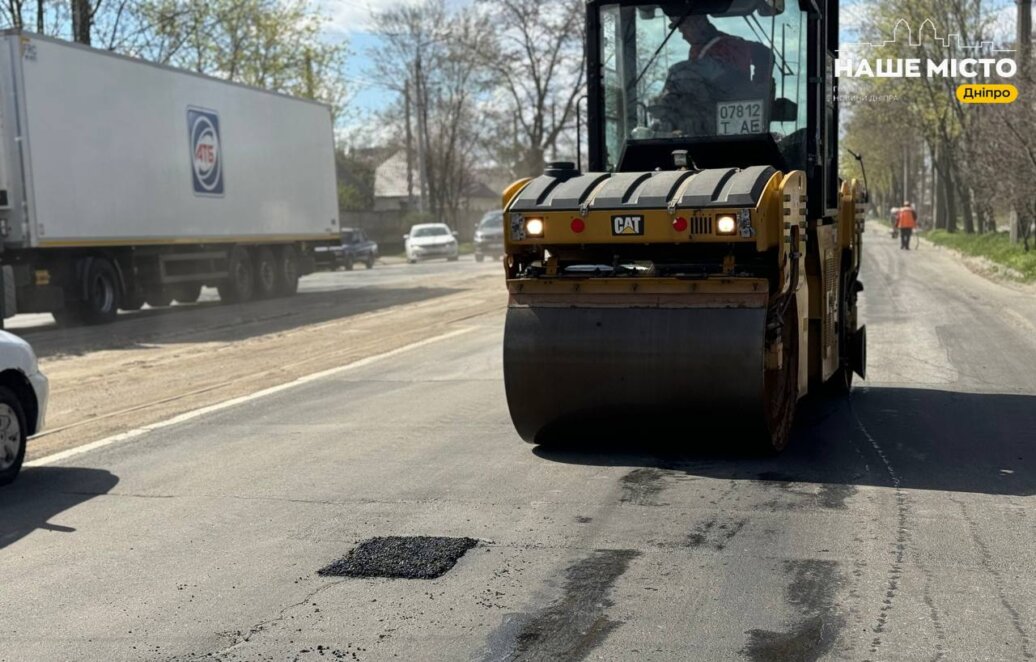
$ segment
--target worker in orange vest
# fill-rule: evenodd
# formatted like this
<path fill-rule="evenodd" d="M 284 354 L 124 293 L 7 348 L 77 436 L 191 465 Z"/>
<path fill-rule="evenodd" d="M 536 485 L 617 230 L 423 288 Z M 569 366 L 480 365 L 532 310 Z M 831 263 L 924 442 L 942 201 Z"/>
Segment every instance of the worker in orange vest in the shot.
<path fill-rule="evenodd" d="M 917 226 L 917 215 L 910 202 L 904 202 L 903 206 L 898 213 L 896 227 L 900 230 L 901 246 L 901 250 L 910 250 L 910 241 L 913 231 Z"/>

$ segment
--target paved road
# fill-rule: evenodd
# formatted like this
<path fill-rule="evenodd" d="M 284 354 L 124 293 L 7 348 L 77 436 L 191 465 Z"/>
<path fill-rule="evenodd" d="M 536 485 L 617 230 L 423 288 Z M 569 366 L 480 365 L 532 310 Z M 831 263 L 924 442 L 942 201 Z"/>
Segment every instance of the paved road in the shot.
<path fill-rule="evenodd" d="M 871 379 L 846 401 L 805 403 L 790 451 L 776 459 L 737 457 L 711 439 L 691 440 L 683 452 L 642 439 L 605 439 L 600 446 L 538 450 L 517 440 L 506 415 L 500 373 L 501 311 L 458 322 L 450 338 L 47 466 L 30 468 L 0 503 L 0 659 L 221 659 L 234 660 L 348 659 L 865 660 L 1017 660 L 1036 655 L 1036 451 L 1036 304 L 1032 296 L 981 280 L 936 250 L 902 253 L 884 233 L 869 231 L 864 315 L 871 335 Z M 480 540 L 445 576 L 431 580 L 321 578 L 315 572 L 367 537 L 388 535 L 469 536 Z"/>
<path fill-rule="evenodd" d="M 58 328 L 51 324 L 14 330 L 31 342 L 52 385 L 47 428 L 28 446 L 30 460 L 154 423 L 375 354 L 389 351 L 440 332 L 452 322 L 499 309 L 506 297 L 499 262 L 476 265 L 471 257 L 456 263 L 438 262 L 410 266 L 400 261 L 370 270 L 316 274 L 303 280 L 304 288 L 298 296 L 227 306 L 214 302 L 121 315 L 116 324 L 94 327 Z"/>
<path fill-rule="evenodd" d="M 473 256 L 465 255 L 456 263 L 440 260 L 408 264 L 400 257 L 384 257 L 370 270 L 360 266 L 351 271 L 320 271 L 304 277 L 300 280 L 299 292 L 304 295 L 324 294 L 376 287 L 396 287 L 402 282 L 412 282 L 458 272 L 458 268 L 467 263 L 474 264 Z M 166 315 L 183 315 L 186 310 L 208 309 L 219 306 L 219 298 L 216 288 L 202 288 L 202 293 L 197 304 L 181 305 L 177 304 L 164 308 L 152 309 L 146 306 L 139 312 L 120 311 L 120 323 L 164 318 L 171 322 L 177 318 L 165 318 Z M 31 334 L 41 331 L 62 335 L 64 340 L 77 335 L 82 329 L 60 329 L 55 323 L 52 315 L 47 313 L 17 315 L 5 321 L 5 328 L 20 335 Z M 497 272 L 500 264 L 491 261 L 481 264 L 478 268 L 491 268 L 495 263 Z"/>

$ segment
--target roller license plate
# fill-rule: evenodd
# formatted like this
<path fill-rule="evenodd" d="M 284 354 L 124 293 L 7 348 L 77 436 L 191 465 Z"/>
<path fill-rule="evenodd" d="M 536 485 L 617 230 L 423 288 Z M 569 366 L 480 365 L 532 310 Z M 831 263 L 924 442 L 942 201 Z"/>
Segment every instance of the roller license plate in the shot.
<path fill-rule="evenodd" d="M 750 100 L 717 104 L 717 134 L 722 136 L 759 134 L 767 131 L 764 125 L 763 100 Z"/>

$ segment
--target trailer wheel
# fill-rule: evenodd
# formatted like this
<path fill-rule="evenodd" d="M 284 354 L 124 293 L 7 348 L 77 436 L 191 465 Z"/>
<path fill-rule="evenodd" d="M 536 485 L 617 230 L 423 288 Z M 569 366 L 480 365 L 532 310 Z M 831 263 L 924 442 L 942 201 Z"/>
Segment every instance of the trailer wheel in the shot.
<path fill-rule="evenodd" d="M 200 297 L 202 286 L 200 283 L 184 283 L 176 285 L 172 289 L 172 296 L 178 303 L 187 304 L 196 303 Z"/>
<path fill-rule="evenodd" d="M 228 268 L 229 276 L 217 286 L 221 301 L 225 303 L 238 303 L 250 301 L 253 297 L 255 292 L 255 278 L 251 258 L 247 250 L 240 246 L 236 246 L 230 251 Z"/>
<path fill-rule="evenodd" d="M 277 294 L 277 263 L 272 250 L 268 247 L 261 247 L 255 250 L 254 264 L 255 280 L 255 294 L 257 298 L 271 298 Z"/>
<path fill-rule="evenodd" d="M 147 304 L 153 308 L 166 307 L 172 304 L 173 299 L 173 295 L 170 290 L 160 285 L 155 285 L 145 289 L 144 297 Z"/>
<path fill-rule="evenodd" d="M 278 253 L 277 266 L 277 294 L 281 296 L 290 296 L 295 294 L 298 289 L 299 277 L 299 263 L 297 251 L 294 246 L 288 245 L 282 247 Z"/>
<path fill-rule="evenodd" d="M 95 258 L 90 260 L 86 275 L 85 286 L 85 298 L 78 307 L 83 322 L 87 324 L 100 324 L 109 323 L 115 320 L 120 304 L 120 289 L 118 276 L 112 263 L 104 258 Z"/>
<path fill-rule="evenodd" d="M 23 462 L 26 448 L 27 430 L 26 419 L 22 405 L 15 394 L 8 387 L 0 387 L 0 486 L 9 484 L 17 477 Z"/>
<path fill-rule="evenodd" d="M 134 288 L 124 293 L 120 306 L 122 310 L 131 311 L 137 311 L 141 309 L 146 302 L 145 293 L 139 288 Z"/>

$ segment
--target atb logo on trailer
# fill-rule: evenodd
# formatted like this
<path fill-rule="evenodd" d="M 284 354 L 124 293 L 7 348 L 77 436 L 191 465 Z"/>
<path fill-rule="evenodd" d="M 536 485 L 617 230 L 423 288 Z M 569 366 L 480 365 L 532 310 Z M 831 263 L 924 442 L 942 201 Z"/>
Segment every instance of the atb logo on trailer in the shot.
<path fill-rule="evenodd" d="M 197 195 L 222 196 L 224 192 L 219 116 L 215 111 L 189 107 L 187 114 L 191 154 L 193 190 Z"/>

